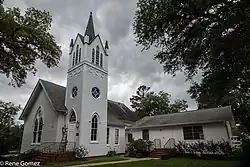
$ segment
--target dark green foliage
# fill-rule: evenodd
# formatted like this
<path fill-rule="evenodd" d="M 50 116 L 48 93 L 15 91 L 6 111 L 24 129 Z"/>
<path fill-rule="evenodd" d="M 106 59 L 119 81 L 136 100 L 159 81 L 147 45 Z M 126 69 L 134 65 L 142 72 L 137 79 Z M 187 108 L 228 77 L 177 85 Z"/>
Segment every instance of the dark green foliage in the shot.
<path fill-rule="evenodd" d="M 131 106 L 136 112 L 141 113 L 142 111 L 141 102 L 144 97 L 145 99 L 145 97 L 148 92 L 150 88 L 151 87 L 148 87 L 144 85 L 140 86 L 139 86 L 136 92 L 136 95 L 132 95 L 132 98 L 130 98 Z"/>
<path fill-rule="evenodd" d="M 228 1 L 230 0 L 164 0 L 139 0 L 138 2 L 133 25 L 137 43 L 147 49 L 153 46 L 157 47 L 158 51 L 155 55 L 155 59 L 158 59 L 163 65 L 165 72 L 174 75 L 179 71 L 183 71 L 189 80 L 193 78 L 199 70 L 202 74 L 202 79 L 200 83 L 193 82 L 193 84 L 189 91 L 191 97 L 198 101 L 198 108 L 207 108 L 231 105 L 237 121 L 242 125 L 243 129 L 250 130 L 250 88 L 250 3 L 246 0 Z"/>
<path fill-rule="evenodd" d="M 135 140 L 129 143 L 128 146 L 127 150 L 129 158 L 130 157 L 135 157 L 140 158 L 149 156 L 150 152 L 150 147 L 152 146 L 152 142 L 150 141 L 146 141 L 142 139 L 137 139 L 139 140 Z"/>
<path fill-rule="evenodd" d="M 52 21 L 52 17 L 49 12 L 43 11 L 38 10 L 34 8 L 28 8 L 23 16 L 19 8 L 9 8 L 5 10 L 1 10 L 0 15 L 0 74 L 6 75 L 6 77 L 10 79 L 10 84 L 13 86 L 17 86 L 19 87 L 23 85 L 27 76 L 27 71 L 35 74 L 37 70 L 35 66 L 36 60 L 41 60 L 48 68 L 56 66 L 59 62 L 62 52 L 60 46 L 57 45 L 54 37 L 50 32 L 51 25 Z"/>
<path fill-rule="evenodd" d="M 23 125 L 16 125 L 14 121 L 18 111 L 22 110 L 21 109 L 20 105 L 17 106 L 9 102 L 10 103 L 6 103 L 0 100 L 0 144 L 0 154 L 4 154 L 8 152 L 8 151 L 19 150 L 21 140 L 22 136 Z"/>
<path fill-rule="evenodd" d="M 161 91 L 158 93 L 152 92 L 154 91 L 149 91 L 150 89 L 151 88 L 144 85 L 142 85 L 137 89 L 136 93 L 137 94 L 132 96 L 132 98 L 130 98 L 131 106 L 135 111 L 139 114 L 140 118 L 147 116 L 151 116 L 165 114 L 174 113 L 182 111 L 185 111 L 188 106 L 186 101 L 178 99 L 173 102 L 175 103 L 170 103 L 170 98 L 171 96 L 167 93 Z"/>

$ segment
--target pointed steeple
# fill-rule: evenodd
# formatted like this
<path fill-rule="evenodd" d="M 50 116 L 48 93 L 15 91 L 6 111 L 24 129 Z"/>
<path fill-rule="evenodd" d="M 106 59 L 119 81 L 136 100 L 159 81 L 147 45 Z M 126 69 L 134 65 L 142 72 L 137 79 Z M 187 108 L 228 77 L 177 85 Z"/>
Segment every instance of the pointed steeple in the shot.
<path fill-rule="evenodd" d="M 93 41 L 92 40 L 95 36 L 94 27 L 92 13 L 91 11 L 90 14 L 88 22 L 85 33 L 85 35 L 88 35 L 89 37 L 89 41 Z"/>

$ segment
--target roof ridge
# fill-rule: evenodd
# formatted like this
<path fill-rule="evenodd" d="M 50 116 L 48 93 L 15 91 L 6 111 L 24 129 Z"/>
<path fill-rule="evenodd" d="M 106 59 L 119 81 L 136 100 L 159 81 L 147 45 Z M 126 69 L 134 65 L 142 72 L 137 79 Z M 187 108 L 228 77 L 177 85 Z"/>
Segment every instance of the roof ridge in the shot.
<path fill-rule="evenodd" d="M 200 112 L 208 110 L 222 108 L 227 108 L 231 106 L 223 106 L 221 107 L 207 108 L 203 109 L 199 109 L 186 111 L 173 113 L 165 114 L 156 115 L 152 116 L 147 116 L 150 117 L 159 117 L 167 115 L 171 115 L 184 114 L 188 112 Z"/>
<path fill-rule="evenodd" d="M 115 103 L 121 104 L 125 104 L 121 102 L 108 99 L 108 101 Z"/>
<path fill-rule="evenodd" d="M 56 83 L 51 82 L 43 79 L 39 79 L 40 81 L 49 83 L 50 84 L 51 84 L 65 88 L 67 87 L 60 85 Z"/>

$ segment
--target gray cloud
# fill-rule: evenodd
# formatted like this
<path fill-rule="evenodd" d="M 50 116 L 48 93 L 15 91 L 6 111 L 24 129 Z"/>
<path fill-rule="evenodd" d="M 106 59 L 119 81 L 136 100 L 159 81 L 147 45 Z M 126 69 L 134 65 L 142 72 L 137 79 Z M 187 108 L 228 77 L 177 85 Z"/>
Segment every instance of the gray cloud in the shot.
<path fill-rule="evenodd" d="M 88 18 L 89 12 L 93 12 L 95 28 L 96 33 L 100 33 L 103 41 L 109 40 L 111 50 L 111 54 L 109 58 L 109 90 L 108 94 L 109 98 L 115 100 L 123 102 L 129 106 L 129 99 L 135 92 L 138 87 L 143 84 L 150 86 L 152 90 L 157 92 L 161 90 L 168 91 L 171 95 L 173 100 L 177 98 L 188 100 L 189 109 L 195 109 L 196 105 L 186 92 L 191 84 L 186 82 L 183 74 L 179 73 L 175 78 L 163 73 L 162 65 L 156 60 L 152 60 L 155 50 L 151 49 L 141 53 L 141 47 L 136 46 L 134 39 L 132 28 L 132 22 L 136 5 L 136 1 L 132 0 L 84 0 L 75 0 L 71 1 L 67 0 L 14 0 L 4 2 L 6 6 L 16 6 L 22 9 L 33 6 L 39 9 L 50 11 L 53 17 L 53 23 L 51 31 L 55 37 L 57 41 L 62 47 L 63 51 L 63 55 L 58 67 L 48 69 L 41 62 L 37 62 L 38 73 L 34 76 L 30 75 L 27 79 L 27 83 L 21 88 L 14 88 L 7 86 L 8 82 L 5 76 L 0 76 L 0 99 L 6 101 L 11 101 L 17 104 L 25 105 L 35 85 L 39 78 L 51 81 L 64 86 L 66 85 L 66 73 L 68 66 L 68 47 L 70 38 L 75 38 L 77 33 L 84 33 Z M 21 98 L 16 98 L 18 94 Z"/>

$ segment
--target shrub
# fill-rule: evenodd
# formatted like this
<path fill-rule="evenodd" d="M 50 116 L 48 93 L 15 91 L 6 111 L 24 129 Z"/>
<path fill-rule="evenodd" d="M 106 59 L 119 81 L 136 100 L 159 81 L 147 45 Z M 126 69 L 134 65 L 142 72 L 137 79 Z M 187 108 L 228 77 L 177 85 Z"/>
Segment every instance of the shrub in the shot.
<path fill-rule="evenodd" d="M 207 156 L 211 157 L 211 155 L 220 155 L 220 160 L 222 156 L 223 157 L 227 159 L 232 157 L 234 154 L 234 153 L 233 149 L 229 143 L 229 142 L 222 140 L 224 141 L 217 142 L 209 141 L 205 143 L 204 142 L 200 142 L 190 143 L 180 142 L 177 144 L 175 144 L 176 149 L 178 154 L 181 155 L 187 154 L 196 155 L 195 157 L 198 157 Z"/>
<path fill-rule="evenodd" d="M 224 156 L 226 158 L 231 158 L 234 152 L 233 153 L 233 149 L 229 143 L 229 142 L 222 140 L 224 141 L 219 142 L 218 145 L 220 151 Z"/>
<path fill-rule="evenodd" d="M 116 151 L 114 150 L 110 150 L 109 152 L 108 150 L 107 156 L 115 156 L 116 155 Z"/>
<path fill-rule="evenodd" d="M 74 150 L 75 156 L 76 159 L 85 160 L 86 156 L 87 156 L 88 152 L 87 148 L 83 146 L 80 146 Z"/>
<path fill-rule="evenodd" d="M 178 154 L 180 155 L 184 155 L 186 151 L 186 150 L 184 146 L 186 143 L 180 141 L 176 144 L 174 144 Z"/>
<path fill-rule="evenodd" d="M 145 157 L 149 156 L 150 152 L 150 147 L 152 146 L 152 142 L 151 141 L 147 141 L 140 139 L 132 141 L 128 144 L 127 153 L 128 151 L 128 156 L 133 157 L 142 158 L 140 157 Z"/>
<path fill-rule="evenodd" d="M 208 141 L 205 145 L 205 149 L 208 153 L 215 154 L 217 153 L 218 148 L 218 144 L 214 142 L 213 143 L 213 139 L 212 141 Z"/>

